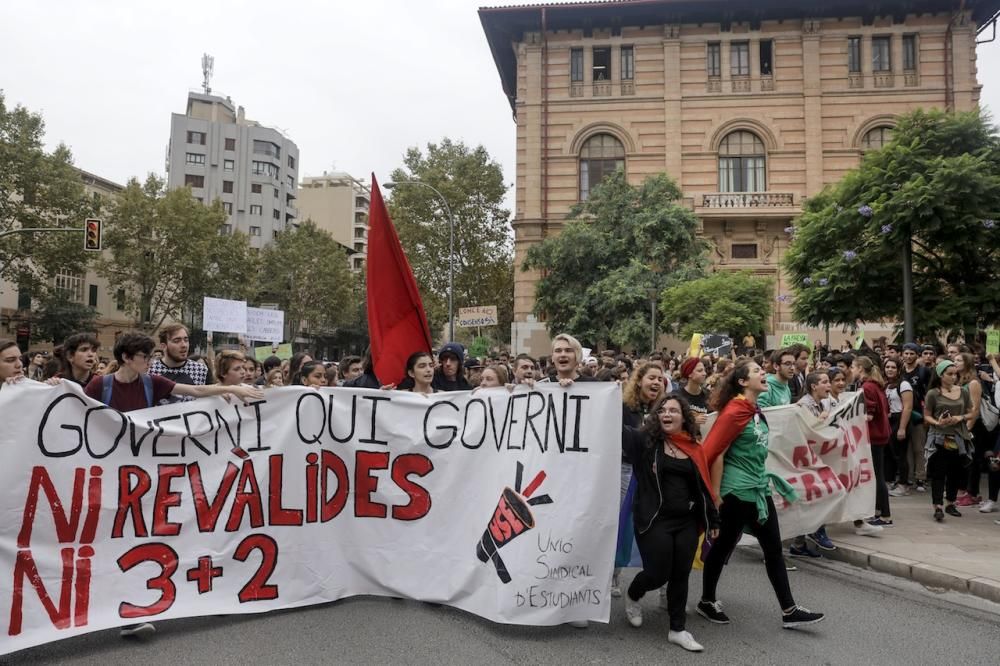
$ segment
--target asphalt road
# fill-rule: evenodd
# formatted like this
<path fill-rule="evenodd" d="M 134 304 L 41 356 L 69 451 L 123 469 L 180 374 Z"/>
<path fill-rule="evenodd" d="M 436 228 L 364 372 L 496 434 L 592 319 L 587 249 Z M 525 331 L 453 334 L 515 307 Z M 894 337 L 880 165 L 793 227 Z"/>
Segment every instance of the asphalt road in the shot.
<path fill-rule="evenodd" d="M 644 597 L 645 623 L 639 630 L 627 625 L 621 600 L 614 600 L 610 625 L 592 623 L 588 630 L 568 627 L 534 628 L 493 624 L 461 611 L 413 602 L 369 597 L 350 599 L 326 605 L 264 615 L 197 618 L 158 623 L 158 633 L 147 641 L 121 640 L 115 631 L 103 631 L 38 647 L 0 658 L 1 663 L 88 664 L 310 664 L 316 663 L 511 664 L 655 663 L 688 660 L 717 664 L 961 664 L 1000 664 L 1000 607 L 960 595 L 926 590 L 912 583 L 834 563 L 800 565 L 800 571 L 789 573 L 797 603 L 828 614 L 826 621 L 808 630 L 782 630 L 777 605 L 758 556 L 749 549 L 739 549 L 724 575 L 718 591 L 733 624 L 715 627 L 689 611 L 688 629 L 707 649 L 702 655 L 689 654 L 665 641 L 669 622 L 654 593 Z M 691 574 L 692 605 L 700 588 L 700 572 Z"/>

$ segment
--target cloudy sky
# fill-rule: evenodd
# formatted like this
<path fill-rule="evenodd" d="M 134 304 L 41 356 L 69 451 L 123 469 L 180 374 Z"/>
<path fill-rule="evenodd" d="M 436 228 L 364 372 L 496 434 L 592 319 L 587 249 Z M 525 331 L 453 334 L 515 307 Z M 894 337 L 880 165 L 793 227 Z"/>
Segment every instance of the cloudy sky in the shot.
<path fill-rule="evenodd" d="M 366 178 L 371 171 L 384 180 L 408 147 L 449 137 L 484 146 L 503 166 L 507 183 L 514 179 L 514 124 L 475 9 L 480 5 L 517 4 L 476 0 L 291 0 L 283 2 L 221 0 L 142 2 L 131 0 L 34 0 L 0 5 L 0 86 L 9 105 L 19 103 L 44 114 L 49 147 L 63 141 L 72 148 L 77 166 L 120 183 L 149 172 L 163 173 L 171 112 L 184 112 L 188 90 L 200 90 L 202 52 L 215 56 L 214 93 L 228 95 L 256 121 L 283 129 L 301 150 L 301 175 L 316 175 L 336 168 Z M 1000 111 L 1000 41 L 979 47 L 979 71 L 984 105 Z"/>

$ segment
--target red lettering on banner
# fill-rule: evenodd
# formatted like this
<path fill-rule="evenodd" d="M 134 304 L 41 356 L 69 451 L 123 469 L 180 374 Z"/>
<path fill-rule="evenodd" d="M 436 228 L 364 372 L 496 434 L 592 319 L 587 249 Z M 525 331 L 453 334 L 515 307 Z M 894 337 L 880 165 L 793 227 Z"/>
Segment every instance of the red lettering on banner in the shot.
<path fill-rule="evenodd" d="M 198 463 L 191 463 L 188 467 L 188 474 L 194 501 L 196 518 L 201 533 L 214 531 L 222 509 L 232 489 L 239 470 L 233 463 L 228 462 L 222 479 L 212 502 L 208 504 L 200 469 Z"/>
<path fill-rule="evenodd" d="M 322 454 L 320 471 L 322 504 L 321 521 L 326 522 L 333 519 L 342 511 L 346 504 L 349 487 L 349 475 L 345 464 L 341 458 L 332 452 L 323 449 Z M 333 497 L 328 497 L 328 480 L 330 471 L 333 472 L 337 482 L 337 487 Z"/>
<path fill-rule="evenodd" d="M 410 500 L 409 504 L 393 506 L 392 511 L 392 518 L 399 520 L 416 520 L 426 515 L 431 507 L 431 497 L 427 490 L 409 479 L 410 474 L 420 477 L 425 476 L 434 469 L 432 462 L 425 456 L 420 454 L 402 454 L 393 461 L 391 476 L 398 487 L 409 495 Z"/>
<path fill-rule="evenodd" d="M 263 505 L 260 490 L 255 474 L 252 460 L 244 460 L 229 519 L 226 526 L 226 532 L 234 532 L 239 530 L 242 522 L 242 517 L 245 510 L 249 509 L 251 527 L 258 528 L 264 526 Z"/>
<path fill-rule="evenodd" d="M 839 479 L 832 469 L 828 467 L 820 467 L 819 472 L 820 478 L 829 494 L 834 494 L 843 487 Z"/>
<path fill-rule="evenodd" d="M 128 465 L 119 468 L 119 490 L 118 505 L 112 530 L 112 538 L 122 538 L 124 525 L 128 513 L 132 513 L 133 532 L 136 537 L 148 537 L 140 499 L 151 489 L 151 480 L 149 474 L 139 466 Z M 133 478 L 138 479 L 134 488 L 129 480 Z"/>
<path fill-rule="evenodd" d="M 801 445 L 794 447 L 792 454 L 792 459 L 793 465 L 797 468 L 808 468 L 816 465 L 820 462 L 810 447 L 816 443 L 811 441 L 806 445 Z"/>
<path fill-rule="evenodd" d="M 805 501 L 809 502 L 817 498 L 821 498 L 823 495 L 822 489 L 816 485 L 816 477 L 813 473 L 802 474 L 803 487 L 805 495 Z"/>
<path fill-rule="evenodd" d="M 181 505 L 181 493 L 170 490 L 170 484 L 174 478 L 183 477 L 187 468 L 182 464 L 164 464 L 158 466 L 158 480 L 153 510 L 152 536 L 175 536 L 179 534 L 181 529 L 181 523 L 169 522 L 168 513 L 170 508 Z"/>
<path fill-rule="evenodd" d="M 58 629 L 67 629 L 70 625 L 71 601 L 74 561 L 74 548 L 64 548 L 60 551 L 62 563 L 59 603 L 58 609 L 50 597 L 39 573 L 30 550 L 20 550 L 16 553 L 13 576 L 12 604 L 8 634 L 12 636 L 20 634 L 22 629 L 23 587 L 26 577 L 37 595 L 52 624 Z"/>
<path fill-rule="evenodd" d="M 32 468 L 28 492 L 22 517 L 22 524 L 17 540 L 18 549 L 29 547 L 38 502 L 39 490 L 43 491 L 51 509 L 58 543 L 72 543 L 76 540 L 79 522 L 82 511 L 85 482 L 85 469 L 75 468 L 73 489 L 68 516 L 64 504 L 56 491 L 46 468 L 42 466 L 36 466 Z"/>
<path fill-rule="evenodd" d="M 84 544 L 92 543 L 94 541 L 99 520 L 102 498 L 102 479 L 103 469 L 97 465 L 90 468 L 91 477 L 88 484 L 87 513 L 80 539 L 80 542 Z"/>
<path fill-rule="evenodd" d="M 146 581 L 146 588 L 150 590 L 160 590 L 160 597 L 153 603 L 145 607 L 122 601 L 119 606 L 119 616 L 123 618 L 141 618 L 162 613 L 171 607 L 176 597 L 176 587 L 171 578 L 178 567 L 178 555 L 171 547 L 161 543 L 149 543 L 136 546 L 125 553 L 116 561 L 120 569 L 124 573 L 144 562 L 151 562 L 160 566 L 160 573 Z"/>
<path fill-rule="evenodd" d="M 91 574 L 91 564 L 90 559 L 95 553 L 93 547 L 86 545 L 78 550 L 79 558 L 76 563 L 76 569 L 75 592 L 76 600 L 74 612 L 74 626 L 85 626 L 88 622 Z"/>
<path fill-rule="evenodd" d="M 306 457 L 307 466 L 306 469 L 306 523 L 313 523 L 317 522 L 318 508 L 318 502 L 319 468 L 317 464 L 319 457 L 315 452 L 311 452 Z"/>
<path fill-rule="evenodd" d="M 277 454 L 269 456 L 268 503 L 268 520 L 270 525 L 291 526 L 301 526 L 303 522 L 303 511 L 299 509 L 289 509 L 282 507 L 283 455 Z"/>
<path fill-rule="evenodd" d="M 520 534 L 525 528 L 523 524 L 508 504 L 505 497 L 501 497 L 490 524 L 489 529 L 494 539 L 499 543 L 503 543 L 509 540 L 515 535 Z"/>
<path fill-rule="evenodd" d="M 385 518 L 387 514 L 387 505 L 371 501 L 371 494 L 377 491 L 378 478 L 370 474 L 371 470 L 388 469 L 389 463 L 389 452 L 380 452 L 358 451 L 356 455 L 355 482 L 354 494 L 355 498 L 355 517 L 368 517 Z"/>
<path fill-rule="evenodd" d="M 820 455 L 822 456 L 827 454 L 836 449 L 839 445 L 839 440 L 835 439 L 833 440 L 825 440 L 820 443 Z"/>

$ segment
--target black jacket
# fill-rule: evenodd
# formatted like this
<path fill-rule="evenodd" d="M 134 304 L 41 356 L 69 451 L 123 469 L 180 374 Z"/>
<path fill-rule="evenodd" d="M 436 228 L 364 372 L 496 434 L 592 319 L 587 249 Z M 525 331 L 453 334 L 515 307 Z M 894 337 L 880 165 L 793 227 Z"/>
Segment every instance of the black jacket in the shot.
<path fill-rule="evenodd" d="M 461 364 L 460 363 L 458 372 L 454 381 L 448 380 L 440 370 L 435 371 L 434 377 L 432 381 L 432 387 L 437 391 L 446 392 L 471 390 L 472 387 L 465 378 Z"/>
<path fill-rule="evenodd" d="M 381 384 L 378 378 L 373 373 L 364 373 L 351 380 L 345 381 L 343 385 L 345 387 L 373 389 L 381 389 Z"/>
<path fill-rule="evenodd" d="M 637 489 L 633 506 L 633 517 L 636 534 L 643 534 L 652 526 L 657 516 L 662 499 L 659 477 L 656 471 L 658 464 L 664 457 L 662 446 L 651 446 L 647 435 L 640 430 L 626 425 L 623 429 L 623 452 L 633 467 L 633 474 L 636 479 Z M 710 491 L 706 486 L 696 466 L 695 477 L 700 491 L 696 497 L 690 499 L 695 502 L 697 520 L 700 530 L 706 531 L 720 527 L 718 513 Z"/>

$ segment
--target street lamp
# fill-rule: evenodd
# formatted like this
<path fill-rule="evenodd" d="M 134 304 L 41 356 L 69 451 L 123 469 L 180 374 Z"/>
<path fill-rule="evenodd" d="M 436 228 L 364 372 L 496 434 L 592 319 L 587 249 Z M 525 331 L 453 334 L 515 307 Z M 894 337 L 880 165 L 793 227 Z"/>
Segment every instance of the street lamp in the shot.
<path fill-rule="evenodd" d="M 651 287 L 647 289 L 647 295 L 649 296 L 651 307 L 651 352 L 655 352 L 657 349 L 657 336 L 656 331 L 657 327 L 656 322 L 656 312 L 658 289 L 655 287 Z"/>
<path fill-rule="evenodd" d="M 446 199 L 442 193 L 430 184 L 422 181 L 408 181 L 383 182 L 383 187 L 390 190 L 399 185 L 420 185 L 431 189 L 440 199 L 448 216 L 449 222 L 449 271 L 448 294 L 449 338 L 449 342 L 454 341 L 454 246 L 454 239 L 455 221 Z"/>

